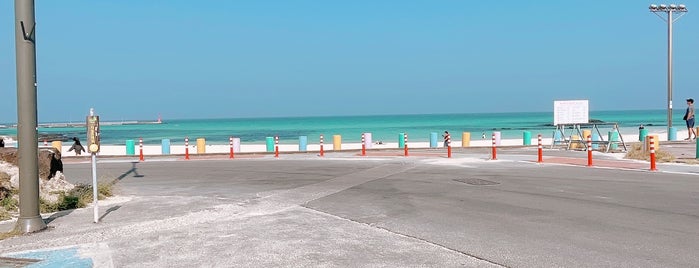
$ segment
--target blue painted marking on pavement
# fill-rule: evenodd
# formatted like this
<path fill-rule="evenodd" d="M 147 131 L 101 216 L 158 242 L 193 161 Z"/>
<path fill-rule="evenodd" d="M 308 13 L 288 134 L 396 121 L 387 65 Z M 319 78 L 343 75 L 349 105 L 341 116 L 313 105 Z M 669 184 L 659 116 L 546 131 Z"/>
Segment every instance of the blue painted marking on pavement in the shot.
<path fill-rule="evenodd" d="M 76 247 L 71 248 L 52 250 L 36 251 L 21 253 L 8 254 L 7 257 L 32 259 L 41 260 L 40 262 L 34 263 L 26 267 L 35 268 L 71 267 L 81 268 L 84 267 L 93 267 L 93 261 L 89 258 L 83 258 L 78 255 L 78 248 Z"/>

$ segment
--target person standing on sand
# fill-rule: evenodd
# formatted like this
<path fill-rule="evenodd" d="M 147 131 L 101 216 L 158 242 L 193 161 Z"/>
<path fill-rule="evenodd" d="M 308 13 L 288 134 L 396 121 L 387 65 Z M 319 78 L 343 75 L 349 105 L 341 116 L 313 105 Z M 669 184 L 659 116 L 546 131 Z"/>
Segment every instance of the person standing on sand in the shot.
<path fill-rule="evenodd" d="M 445 131 L 443 135 L 442 134 L 444 141 L 444 146 L 445 148 L 449 146 L 450 136 L 449 132 L 447 131 Z"/>
<path fill-rule="evenodd" d="M 687 102 L 688 108 L 687 106 L 686 112 L 683 118 L 686 122 L 686 124 L 688 131 L 688 138 L 684 140 L 693 140 L 697 138 L 697 135 L 694 129 L 695 119 L 695 112 L 693 104 L 694 100 L 690 98 L 686 100 Z M 692 137 L 692 134 L 694 134 L 694 137 Z"/>
<path fill-rule="evenodd" d="M 81 155 L 82 152 L 86 152 L 84 148 L 77 137 L 73 137 L 74 144 L 71 147 L 68 151 L 70 152 L 71 151 L 75 150 L 76 155 Z"/>

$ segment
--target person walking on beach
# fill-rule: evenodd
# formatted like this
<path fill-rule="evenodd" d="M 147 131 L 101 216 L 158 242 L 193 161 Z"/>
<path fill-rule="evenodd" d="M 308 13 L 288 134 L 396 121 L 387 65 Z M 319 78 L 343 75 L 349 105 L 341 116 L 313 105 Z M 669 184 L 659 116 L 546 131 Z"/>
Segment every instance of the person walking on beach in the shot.
<path fill-rule="evenodd" d="M 449 132 L 447 131 L 445 131 L 443 135 L 442 134 L 444 141 L 444 146 L 445 148 L 449 146 L 450 136 Z"/>
<path fill-rule="evenodd" d="M 687 102 L 688 108 L 687 106 L 686 112 L 683 118 L 686 122 L 686 124 L 688 131 L 688 138 L 684 140 L 693 140 L 697 138 L 697 135 L 694 129 L 695 119 L 695 112 L 693 104 L 694 100 L 690 98 L 686 100 Z M 694 137 L 692 137 L 692 134 L 694 134 Z"/>
<path fill-rule="evenodd" d="M 69 152 L 75 150 L 76 155 L 81 155 L 82 152 L 86 152 L 84 148 L 77 137 L 73 137 L 73 139 L 72 139 L 74 142 L 70 149 L 68 150 Z"/>
<path fill-rule="evenodd" d="M 4 138 L 0 137 L 0 148 L 1 148 L 5 147 Z"/>

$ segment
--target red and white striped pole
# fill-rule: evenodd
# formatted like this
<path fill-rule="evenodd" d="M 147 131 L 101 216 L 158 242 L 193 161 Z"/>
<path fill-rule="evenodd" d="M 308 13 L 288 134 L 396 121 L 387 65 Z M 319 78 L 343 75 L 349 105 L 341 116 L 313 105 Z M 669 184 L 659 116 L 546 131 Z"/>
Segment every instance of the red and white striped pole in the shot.
<path fill-rule="evenodd" d="M 366 156 L 366 148 L 365 139 L 365 135 L 366 134 L 362 133 L 361 138 L 361 154 L 362 156 Z"/>
<path fill-rule="evenodd" d="M 320 136 L 320 150 L 319 154 L 321 157 L 324 156 L 324 147 L 323 149 L 324 137 L 322 133 Z"/>
<path fill-rule="evenodd" d="M 404 133 L 404 156 L 409 156 L 408 147 L 408 134 L 406 133 Z"/>
<path fill-rule="evenodd" d="M 188 137 L 185 137 L 185 160 L 189 160 L 190 159 L 189 154 L 189 141 Z"/>
<path fill-rule="evenodd" d="M 229 140 L 230 152 L 229 157 L 230 159 L 234 159 L 234 151 L 233 136 L 230 136 Z"/>
<path fill-rule="evenodd" d="M 654 140 L 653 136 L 648 136 L 650 149 L 650 170 L 653 171 L 657 171 L 656 164 L 655 147 Z"/>
<path fill-rule="evenodd" d="M 140 150 L 139 157 L 139 161 L 144 161 L 143 146 L 143 139 L 141 138 L 139 138 L 139 152 Z"/>
<path fill-rule="evenodd" d="M 592 155 L 592 144 L 591 135 L 588 135 L 587 138 L 587 151 L 588 161 L 587 166 L 589 167 L 593 166 Z"/>
<path fill-rule="evenodd" d="M 447 148 L 448 158 L 451 158 L 452 156 L 451 139 L 449 135 L 447 138 Z"/>
<path fill-rule="evenodd" d="M 542 163 L 543 161 L 543 152 L 542 139 L 542 135 L 540 134 L 538 134 L 538 158 L 537 163 Z"/>
<path fill-rule="evenodd" d="M 279 156 L 279 137 L 277 136 L 275 136 L 275 158 L 278 158 Z"/>
<path fill-rule="evenodd" d="M 491 160 L 497 160 L 497 156 L 496 141 L 496 137 L 494 132 L 492 135 L 492 156 Z"/>

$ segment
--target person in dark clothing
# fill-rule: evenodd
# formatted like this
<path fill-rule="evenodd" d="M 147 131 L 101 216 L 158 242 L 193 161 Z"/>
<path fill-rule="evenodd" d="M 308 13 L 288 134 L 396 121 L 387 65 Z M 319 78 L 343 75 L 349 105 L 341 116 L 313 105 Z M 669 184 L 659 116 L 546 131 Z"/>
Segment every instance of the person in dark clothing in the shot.
<path fill-rule="evenodd" d="M 0 138 L 0 148 L 5 147 L 4 138 Z"/>
<path fill-rule="evenodd" d="M 446 148 L 450 146 L 450 135 L 448 131 L 444 131 L 444 134 L 441 136 L 443 136 L 444 146 Z"/>
<path fill-rule="evenodd" d="M 71 147 L 68 151 L 70 152 L 71 151 L 75 150 L 76 155 L 81 155 L 82 152 L 86 152 L 84 148 L 77 137 L 73 137 L 74 144 Z"/>

